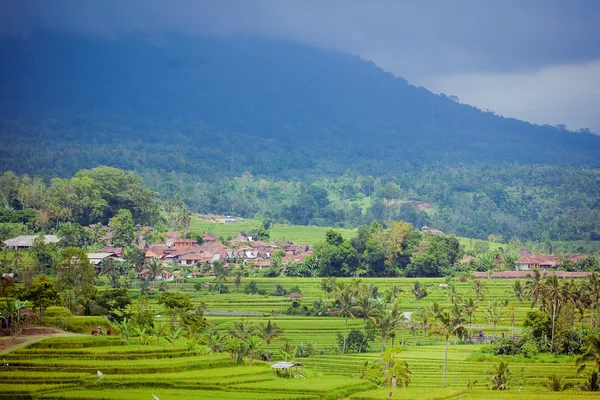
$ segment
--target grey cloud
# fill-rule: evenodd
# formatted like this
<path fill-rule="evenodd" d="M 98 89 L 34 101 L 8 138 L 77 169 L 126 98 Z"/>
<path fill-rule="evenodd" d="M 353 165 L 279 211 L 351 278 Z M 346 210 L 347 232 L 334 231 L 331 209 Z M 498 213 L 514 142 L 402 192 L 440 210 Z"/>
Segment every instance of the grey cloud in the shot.
<path fill-rule="evenodd" d="M 600 58 L 600 25 L 596 22 L 600 14 L 600 2 L 589 0 L 564 1 L 558 0 L 514 0 L 498 2 L 474 0 L 408 2 L 404 1 L 304 1 L 268 0 L 246 1 L 235 0 L 209 1 L 181 0 L 177 1 L 139 0 L 104 1 L 90 0 L 17 1 L 6 2 L 1 28 L 4 32 L 30 32 L 37 28 L 110 35 L 116 35 L 139 30 L 155 34 L 174 31 L 196 34 L 248 34 L 289 39 L 361 55 L 368 58 L 378 54 L 396 58 L 397 69 L 407 75 L 488 71 L 513 71 L 539 68 L 548 65 L 565 64 L 589 61 Z"/>

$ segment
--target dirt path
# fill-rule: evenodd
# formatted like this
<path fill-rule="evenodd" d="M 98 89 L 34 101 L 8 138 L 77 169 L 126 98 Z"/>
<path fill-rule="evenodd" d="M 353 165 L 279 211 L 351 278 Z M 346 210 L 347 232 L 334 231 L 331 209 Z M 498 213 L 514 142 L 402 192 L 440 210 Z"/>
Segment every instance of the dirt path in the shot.
<path fill-rule="evenodd" d="M 3 341 L 0 345 L 0 355 L 5 355 L 9 353 L 14 350 L 22 348 L 30 344 L 35 343 L 48 338 L 55 337 L 82 336 L 84 335 L 64 331 L 55 329 L 52 330 L 55 332 L 49 333 L 29 335 L 21 335 L 13 337 L 2 337 Z"/>

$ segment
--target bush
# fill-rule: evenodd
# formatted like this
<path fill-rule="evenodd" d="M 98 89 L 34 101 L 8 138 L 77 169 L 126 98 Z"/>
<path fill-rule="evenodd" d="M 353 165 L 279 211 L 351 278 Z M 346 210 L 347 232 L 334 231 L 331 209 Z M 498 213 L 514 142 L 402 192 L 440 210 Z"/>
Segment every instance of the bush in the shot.
<path fill-rule="evenodd" d="M 88 334 L 93 330 L 94 330 L 100 325 L 105 334 L 107 330 L 111 330 L 114 335 L 119 331 L 112 325 L 110 321 L 102 317 L 96 316 L 72 316 L 74 317 L 65 318 L 64 321 L 63 329 L 70 332 Z"/>

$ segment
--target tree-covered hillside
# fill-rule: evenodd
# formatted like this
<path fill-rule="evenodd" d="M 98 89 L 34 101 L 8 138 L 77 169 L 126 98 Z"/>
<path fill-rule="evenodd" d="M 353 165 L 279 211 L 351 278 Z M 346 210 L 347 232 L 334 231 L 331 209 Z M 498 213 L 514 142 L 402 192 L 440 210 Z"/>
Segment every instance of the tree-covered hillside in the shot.
<path fill-rule="evenodd" d="M 357 57 L 284 42 L 244 38 L 192 38 L 171 36 L 157 44 L 140 35 L 116 39 L 38 33 L 28 38 L 0 38 L 0 170 L 50 177 L 69 177 L 82 169 L 105 165 L 136 171 L 166 199 L 178 192 L 195 211 L 231 212 L 247 216 L 258 214 L 302 224 L 357 226 L 375 219 L 385 222 L 398 217 L 416 224 L 428 224 L 466 236 L 485 237 L 490 234 L 529 239 L 596 239 L 600 222 L 600 181 L 596 167 L 600 158 L 600 137 L 586 132 L 570 132 L 558 127 L 538 126 L 482 111 L 414 86 Z M 417 207 L 415 200 L 430 203 L 432 208 Z"/>

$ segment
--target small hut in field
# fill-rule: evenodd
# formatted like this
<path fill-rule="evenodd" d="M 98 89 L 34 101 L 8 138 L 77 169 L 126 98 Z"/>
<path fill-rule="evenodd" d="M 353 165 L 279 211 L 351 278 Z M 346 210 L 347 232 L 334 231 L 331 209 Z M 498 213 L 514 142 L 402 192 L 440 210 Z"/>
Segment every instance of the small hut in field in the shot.
<path fill-rule="evenodd" d="M 292 376 L 292 371 L 295 375 L 297 373 L 298 367 L 302 367 L 303 365 L 297 362 L 287 362 L 281 361 L 272 365 L 271 368 L 275 371 L 278 376 L 282 376 L 286 374 L 289 376 Z"/>

